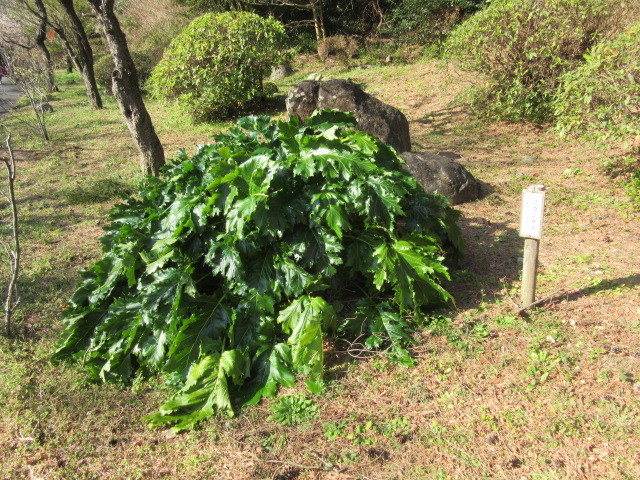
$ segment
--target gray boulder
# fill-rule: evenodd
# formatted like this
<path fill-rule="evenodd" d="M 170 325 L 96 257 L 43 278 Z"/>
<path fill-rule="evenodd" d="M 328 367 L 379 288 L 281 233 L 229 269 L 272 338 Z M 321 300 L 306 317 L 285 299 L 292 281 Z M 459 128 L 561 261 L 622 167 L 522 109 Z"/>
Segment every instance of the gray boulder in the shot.
<path fill-rule="evenodd" d="M 329 109 L 354 113 L 357 123 L 357 128 L 375 136 L 385 143 L 393 147 L 398 153 L 411 151 L 408 121 L 402 112 L 364 92 L 359 86 L 349 80 L 330 80 L 326 81 L 308 80 L 301 82 L 290 90 L 287 96 L 286 103 L 287 111 L 290 117 L 308 118 L 317 109 Z"/>
<path fill-rule="evenodd" d="M 293 70 L 291 66 L 287 64 L 279 65 L 272 68 L 270 76 L 270 81 L 276 81 L 284 79 L 293 74 Z"/>
<path fill-rule="evenodd" d="M 481 185 L 462 165 L 447 157 L 426 152 L 406 152 L 401 154 L 407 165 L 410 172 L 427 193 L 439 193 L 448 198 L 452 205 L 460 204 L 478 199 L 481 195 Z"/>

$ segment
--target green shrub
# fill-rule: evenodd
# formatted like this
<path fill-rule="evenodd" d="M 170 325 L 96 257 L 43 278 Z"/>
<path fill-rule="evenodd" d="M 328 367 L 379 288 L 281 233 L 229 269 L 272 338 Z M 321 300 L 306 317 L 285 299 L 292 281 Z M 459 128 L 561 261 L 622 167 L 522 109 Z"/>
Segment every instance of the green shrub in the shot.
<path fill-rule="evenodd" d="M 553 109 L 552 102 L 561 75 L 581 62 L 584 54 L 593 46 L 604 32 L 608 32 L 615 21 L 618 2 L 614 0 L 495 0 L 485 9 L 476 14 L 452 32 L 448 47 L 450 52 L 459 57 L 464 67 L 484 73 L 487 83 L 475 91 L 475 103 L 482 113 L 508 120 L 527 120 L 543 122 L 552 118 Z"/>
<path fill-rule="evenodd" d="M 613 39 L 601 42 L 585 55 L 585 62 L 578 67 L 565 73 L 560 79 L 560 85 L 554 100 L 557 130 L 562 134 L 575 133 L 595 140 L 604 144 L 615 142 L 625 143 L 635 151 L 609 162 L 605 167 L 605 171 L 611 176 L 621 177 L 626 191 L 636 205 L 640 206 L 640 161 L 638 149 L 640 145 L 640 24 L 639 22 Z"/>
<path fill-rule="evenodd" d="M 393 37 L 401 40 L 406 43 L 413 43 L 440 48 L 443 44 L 453 27 L 461 22 L 466 17 L 484 6 L 486 0 L 401 0 L 388 16 L 388 30 Z"/>
<path fill-rule="evenodd" d="M 635 204 L 638 209 L 640 206 L 640 161 L 636 161 L 636 167 L 631 173 L 625 185 L 625 190 L 626 192 Z"/>
<path fill-rule="evenodd" d="M 110 96 L 112 93 L 112 83 L 111 76 L 114 67 L 112 59 L 110 55 L 104 55 L 97 60 L 94 65 L 94 71 L 98 85 L 104 89 Z M 148 80 L 155 65 L 153 57 L 143 52 L 137 52 L 133 51 L 131 55 L 137 70 L 140 86 L 144 87 L 146 81 Z"/>
<path fill-rule="evenodd" d="M 565 73 L 560 79 L 560 84 L 554 102 L 558 130 L 562 133 L 574 132 L 594 136 L 599 139 L 614 138 L 624 140 L 631 140 L 640 135 L 640 22 L 613 40 L 601 42 L 588 53 L 584 55 L 585 61 L 578 67 Z"/>
<path fill-rule="evenodd" d="M 264 19 L 252 13 L 240 12 L 229 12 L 221 14 L 207 14 L 195 20 L 179 35 L 175 38 L 154 70 L 150 80 L 153 91 L 161 98 L 176 98 L 180 106 L 197 120 L 202 121 L 223 117 L 240 112 L 251 102 L 264 96 L 262 79 L 269 74 L 273 66 L 284 62 L 286 55 L 283 50 L 286 38 L 284 28 L 279 22 L 271 18 Z"/>
<path fill-rule="evenodd" d="M 54 360 L 72 358 L 82 362 L 94 379 L 129 381 L 138 370 L 144 373 L 163 372 L 180 390 L 149 418 L 153 425 L 173 425 L 182 430 L 217 412 L 233 413 L 235 405 L 251 404 L 275 393 L 279 385 L 293 386 L 296 373 L 305 375 L 310 391 L 320 391 L 323 381 L 323 340 L 330 331 L 361 340 L 368 348 L 387 348 L 401 363 L 412 364 L 406 348 L 414 322 L 424 321 L 426 309 L 451 299 L 438 282 L 449 277 L 443 262 L 443 247 L 461 248 L 460 232 L 456 223 L 458 212 L 448 207 L 444 197 L 426 194 L 403 168 L 404 164 L 392 149 L 364 132 L 354 130 L 354 116 L 334 111 L 312 116 L 304 126 L 299 120 L 269 122 L 268 118 L 245 117 L 227 134 L 218 135 L 214 144 L 202 146 L 191 159 L 184 153 L 164 171 L 164 179 L 148 178 L 137 196 L 114 209 L 103 243 L 105 257 L 86 272 L 66 311 L 64 330 Z"/>

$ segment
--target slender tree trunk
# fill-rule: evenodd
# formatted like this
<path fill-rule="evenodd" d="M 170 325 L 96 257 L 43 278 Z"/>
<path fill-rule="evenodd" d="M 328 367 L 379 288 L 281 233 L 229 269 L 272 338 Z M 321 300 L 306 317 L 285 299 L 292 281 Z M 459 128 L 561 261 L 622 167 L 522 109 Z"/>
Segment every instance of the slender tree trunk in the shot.
<path fill-rule="evenodd" d="M 9 201 L 11 206 L 12 216 L 12 245 L 8 249 L 10 273 L 10 277 L 4 307 L 5 312 L 4 327 L 5 335 L 9 337 L 12 333 L 12 323 L 13 315 L 19 302 L 19 298 L 17 292 L 17 281 L 20 268 L 20 246 L 18 232 L 18 218 L 17 205 L 14 188 L 15 180 L 15 166 L 16 164 L 11 145 L 11 134 L 6 136 L 6 144 L 9 154 L 9 158 L 4 160 L 5 165 L 8 173 L 9 193 Z"/>
<path fill-rule="evenodd" d="M 109 48 L 114 64 L 114 69 L 112 73 L 113 92 L 127 125 L 140 152 L 141 158 L 141 166 L 143 173 L 158 176 L 160 168 L 165 164 L 164 150 L 156 133 L 142 97 L 135 65 L 131 57 L 125 35 L 114 12 L 114 0 L 88 0 L 92 7 L 104 31 L 104 37 Z"/>
<path fill-rule="evenodd" d="M 99 94 L 93 66 L 93 52 L 82 23 L 76 12 L 73 4 L 73 0 L 58 0 L 59 4 L 63 7 L 73 25 L 72 29 L 76 40 L 77 48 L 77 56 L 80 61 L 78 67 L 83 79 L 91 106 L 96 109 L 103 109 L 102 99 Z"/>
<path fill-rule="evenodd" d="M 40 13 L 39 18 L 38 33 L 37 31 L 36 44 L 42 53 L 46 63 L 49 93 L 59 91 L 58 90 L 55 84 L 54 71 L 54 63 L 51 55 L 46 45 L 46 30 L 48 22 L 47 13 L 45 6 L 42 0 L 35 0 L 36 7 Z"/>
<path fill-rule="evenodd" d="M 317 41 L 319 42 L 326 37 L 326 32 L 324 24 L 324 19 L 322 5 L 321 0 L 311 0 L 310 3 L 312 12 Z"/>
<path fill-rule="evenodd" d="M 65 58 L 66 62 L 66 69 L 67 73 L 72 73 L 73 71 L 74 65 L 72 60 L 68 52 Z"/>

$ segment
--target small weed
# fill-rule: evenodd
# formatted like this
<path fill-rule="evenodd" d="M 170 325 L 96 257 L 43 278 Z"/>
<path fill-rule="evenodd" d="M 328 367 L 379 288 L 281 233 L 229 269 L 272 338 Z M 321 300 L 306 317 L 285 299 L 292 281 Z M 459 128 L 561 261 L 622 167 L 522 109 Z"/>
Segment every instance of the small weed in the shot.
<path fill-rule="evenodd" d="M 588 357 L 588 359 L 592 361 L 597 360 L 605 354 L 607 353 L 606 350 L 602 349 L 603 348 L 599 348 L 597 349 L 593 349 L 589 352 Z"/>
<path fill-rule="evenodd" d="M 387 437 L 390 437 L 398 433 L 407 435 L 410 431 L 409 426 L 409 421 L 407 417 L 397 417 L 391 419 L 383 424 L 380 429 L 382 434 Z"/>
<path fill-rule="evenodd" d="M 451 277 L 453 282 L 460 283 L 466 283 L 464 282 L 474 283 L 478 281 L 478 276 L 474 273 L 467 270 L 457 270 L 452 273 Z"/>
<path fill-rule="evenodd" d="M 485 412 L 483 412 L 480 416 L 480 421 L 489 428 L 494 431 L 498 431 L 499 430 L 499 426 L 496 418 L 495 415 L 490 414 Z"/>
<path fill-rule="evenodd" d="M 581 175 L 583 175 L 585 172 L 579 168 L 575 167 L 571 167 L 573 168 L 568 168 L 563 172 L 562 176 L 566 178 L 569 177 L 573 177 Z"/>
<path fill-rule="evenodd" d="M 445 427 L 441 425 L 436 421 L 433 421 L 430 426 L 428 432 L 428 436 L 427 441 L 434 444 L 438 445 L 442 445 L 446 443 L 445 437 L 449 430 Z"/>
<path fill-rule="evenodd" d="M 498 315 L 494 320 L 495 324 L 500 327 L 509 327 L 514 325 L 517 321 L 517 320 L 515 315 Z"/>
<path fill-rule="evenodd" d="M 569 417 L 552 420 L 551 424 L 550 429 L 552 433 L 564 436 L 577 436 L 581 434 L 583 425 L 585 424 L 585 419 L 581 416 L 576 416 L 572 417 Z"/>
<path fill-rule="evenodd" d="M 469 333 L 472 339 L 476 341 L 481 341 L 486 338 L 490 336 L 490 330 L 487 325 L 481 322 L 478 322 L 473 325 Z"/>
<path fill-rule="evenodd" d="M 526 413 L 522 408 L 518 408 L 512 411 L 505 411 L 503 414 L 504 419 L 507 426 L 512 429 L 520 428 L 528 423 Z"/>
<path fill-rule="evenodd" d="M 532 472 L 531 476 L 531 480 L 558 480 L 560 477 L 554 472 Z"/>
<path fill-rule="evenodd" d="M 426 478 L 434 480 L 449 480 L 454 477 L 447 474 L 445 469 L 440 467 L 431 467 L 425 470 L 424 468 L 418 466 L 416 469 L 416 473 L 418 474 L 418 478 Z"/>
<path fill-rule="evenodd" d="M 375 358 L 371 360 L 370 364 L 373 369 L 380 373 L 386 372 L 389 368 L 390 363 L 387 358 L 378 357 L 380 358 Z"/>
<path fill-rule="evenodd" d="M 574 257 L 574 261 L 579 264 L 584 263 L 588 263 L 596 257 L 594 254 L 582 254 Z"/>
<path fill-rule="evenodd" d="M 61 157 L 57 155 L 54 155 L 48 158 L 48 163 L 50 167 L 58 167 L 61 165 L 62 159 Z"/>
<path fill-rule="evenodd" d="M 636 381 L 636 377 L 633 373 L 624 371 L 620 371 L 619 374 L 619 379 L 624 382 L 633 383 Z"/>
<path fill-rule="evenodd" d="M 345 461 L 344 463 L 354 463 L 358 462 L 358 454 L 354 452 L 348 451 L 346 451 L 342 453 L 342 455 Z"/>
<path fill-rule="evenodd" d="M 373 421 L 370 420 L 363 424 L 356 425 L 353 431 L 346 435 L 346 438 L 353 441 L 354 445 L 375 445 L 375 439 L 372 435 L 376 433 L 376 429 L 374 425 Z"/>
<path fill-rule="evenodd" d="M 451 324 L 451 319 L 441 316 L 433 318 L 429 326 L 431 332 L 435 335 L 444 335 L 450 343 L 461 350 L 469 352 L 473 350 L 473 346 L 463 338 L 463 335 L 459 328 Z"/>
<path fill-rule="evenodd" d="M 317 416 L 318 408 L 317 404 L 313 399 L 308 399 L 305 395 L 299 394 L 294 394 L 290 395 L 282 395 L 269 409 L 274 413 L 267 419 L 275 421 L 281 425 L 297 425 L 309 421 Z"/>
<path fill-rule="evenodd" d="M 603 370 L 599 372 L 598 371 L 597 380 L 599 382 L 606 382 L 610 381 L 613 376 L 612 372 L 607 370 Z"/>
<path fill-rule="evenodd" d="M 347 434 L 348 421 L 337 421 L 323 424 L 324 435 L 330 440 L 335 440 L 340 437 L 345 437 Z"/>
<path fill-rule="evenodd" d="M 633 287 L 618 280 L 607 280 L 609 279 L 596 278 L 591 282 L 591 286 L 584 289 L 585 294 L 593 295 L 613 296 L 611 295 L 619 296 L 623 295 L 631 291 Z"/>
<path fill-rule="evenodd" d="M 556 367 L 559 362 L 557 357 L 538 345 L 534 345 L 530 350 L 529 355 L 529 364 L 527 368 L 527 374 L 535 378 L 527 388 L 529 391 L 533 389 L 537 386 L 545 382 L 550 374 Z"/>
<path fill-rule="evenodd" d="M 261 442 L 261 446 L 270 452 L 275 451 L 279 451 L 285 446 L 287 442 L 287 438 L 286 434 L 274 433 L 275 434 L 270 434 Z"/>

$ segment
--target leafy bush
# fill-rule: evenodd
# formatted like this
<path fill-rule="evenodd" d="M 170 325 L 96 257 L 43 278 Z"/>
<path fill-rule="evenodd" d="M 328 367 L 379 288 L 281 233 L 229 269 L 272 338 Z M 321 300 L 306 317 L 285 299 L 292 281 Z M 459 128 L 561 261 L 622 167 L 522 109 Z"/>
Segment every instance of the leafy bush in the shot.
<path fill-rule="evenodd" d="M 584 55 L 585 62 L 576 68 L 565 73 L 560 79 L 560 86 L 554 99 L 555 115 L 557 119 L 557 128 L 562 133 L 573 132 L 592 135 L 599 139 L 612 137 L 625 140 L 633 139 L 640 134 L 640 22 L 611 41 L 603 41 L 593 48 L 589 53 Z"/>
<path fill-rule="evenodd" d="M 548 121 L 552 115 L 552 99 L 558 85 L 560 75 L 582 61 L 582 57 L 598 39 L 602 33 L 610 30 L 619 2 L 613 0 L 495 0 L 485 9 L 476 14 L 452 32 L 448 50 L 460 58 L 463 66 L 486 74 L 487 83 L 475 92 L 475 103 L 485 113 L 502 119 L 517 120 Z"/>
<path fill-rule="evenodd" d="M 388 29 L 392 36 L 405 42 L 440 47 L 445 41 L 452 28 L 458 24 L 470 14 L 476 11 L 485 4 L 485 0 L 401 0 L 388 16 Z"/>
<path fill-rule="evenodd" d="M 617 159 L 605 166 L 605 170 L 609 175 L 623 177 L 626 191 L 635 203 L 640 206 L 640 159 L 638 155 L 640 144 L 640 25 L 639 22 L 613 39 L 601 42 L 585 56 L 585 62 L 578 67 L 565 73 L 560 79 L 560 86 L 554 100 L 557 130 L 562 134 L 575 133 L 592 138 L 601 143 L 623 142 L 634 148 L 635 152 Z"/>
<path fill-rule="evenodd" d="M 106 92 L 110 95 L 112 94 L 112 84 L 111 75 L 114 68 L 112 59 L 110 55 L 104 55 L 97 60 L 94 65 L 94 70 L 97 82 L 100 87 L 104 88 Z M 138 52 L 132 51 L 131 55 L 137 70 L 139 82 L 142 88 L 149 78 L 155 65 L 154 58 L 143 52 Z"/>
<path fill-rule="evenodd" d="M 284 28 L 279 22 L 271 18 L 264 19 L 252 13 L 240 12 L 228 12 L 220 14 L 207 14 L 194 20 L 182 33 L 175 38 L 152 73 L 150 83 L 155 94 L 163 98 L 176 98 L 181 107 L 199 121 L 222 117 L 242 111 L 249 103 L 263 96 L 263 78 L 270 73 L 272 66 L 285 62 L 286 56 L 283 50 L 286 38 Z"/>
<path fill-rule="evenodd" d="M 271 123 L 267 118 L 245 117 L 227 134 L 217 135 L 215 144 L 202 146 L 191 159 L 183 152 L 176 163 L 166 168 L 163 180 L 148 178 L 137 196 L 114 208 L 103 242 L 105 257 L 86 272 L 66 311 L 65 326 L 54 359 L 81 359 L 94 379 L 128 381 L 138 369 L 143 373 L 161 372 L 182 388 L 149 419 L 152 425 L 174 424 L 181 430 L 218 411 L 233 414 L 235 404 L 247 405 L 274 394 L 278 385 L 293 386 L 296 373 L 306 375 L 310 391 L 320 391 L 323 383 L 323 338 L 330 332 L 361 337 L 368 348 L 387 347 L 402 363 L 412 363 L 407 351 L 412 326 L 403 316 L 411 311 L 416 322 L 424 318 L 425 309 L 451 299 L 438 282 L 449 277 L 443 263 L 443 246 L 457 251 L 461 245 L 456 213 L 441 196 L 426 194 L 403 168 L 404 164 L 392 149 L 364 132 L 353 130 L 355 118 L 347 113 L 329 112 L 308 118 L 306 127 L 297 120 Z M 350 320 L 337 320 L 340 311 Z"/>

